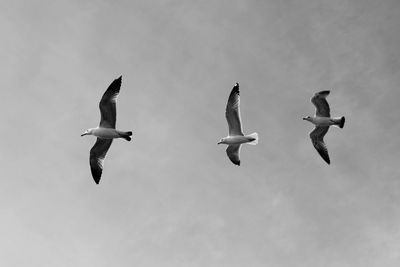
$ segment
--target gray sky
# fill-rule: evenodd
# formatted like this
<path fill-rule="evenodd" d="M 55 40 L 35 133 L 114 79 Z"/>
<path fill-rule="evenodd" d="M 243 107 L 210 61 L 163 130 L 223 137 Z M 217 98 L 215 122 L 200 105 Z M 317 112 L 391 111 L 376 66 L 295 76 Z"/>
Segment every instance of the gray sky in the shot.
<path fill-rule="evenodd" d="M 0 266 L 149 266 L 218 267 L 269 266 L 273 267 L 312 266 L 343 267 L 400 266 L 400 172 L 397 167 L 400 156 L 399 124 L 400 74 L 400 4 L 399 0 L 192 1 L 64 1 L 0 1 L 1 111 L 3 122 L 0 158 L 0 204 L 1 216 Z M 115 141 L 108 154 L 101 183 L 97 187 L 91 178 L 88 157 L 95 138 L 78 136 L 86 129 L 97 126 L 99 119 L 98 101 L 109 84 L 120 75 L 124 75 L 118 105 L 117 128 L 134 131 L 134 142 Z M 237 80 L 241 86 L 241 110 L 245 132 L 259 132 L 260 144 L 243 147 L 241 155 L 242 166 L 236 168 L 225 155 L 225 146 L 216 146 L 217 141 L 228 134 L 224 111 L 229 92 Z M 300 119 L 315 112 L 309 98 L 317 91 L 331 89 L 329 100 L 333 116 L 347 116 L 344 129 L 331 128 L 325 139 L 329 148 L 332 164 L 328 166 L 312 147 L 308 134 L 313 125 Z"/>

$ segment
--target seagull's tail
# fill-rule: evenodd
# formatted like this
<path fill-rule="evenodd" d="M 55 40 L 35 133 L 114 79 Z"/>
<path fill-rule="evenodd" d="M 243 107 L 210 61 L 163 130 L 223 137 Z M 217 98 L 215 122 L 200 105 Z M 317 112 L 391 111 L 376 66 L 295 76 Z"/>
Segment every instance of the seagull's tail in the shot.
<path fill-rule="evenodd" d="M 126 132 L 121 132 L 119 133 L 121 138 L 123 138 L 128 141 L 131 141 L 131 137 L 129 136 L 132 136 L 132 132 L 130 131 Z"/>
<path fill-rule="evenodd" d="M 250 137 L 252 141 L 251 141 L 246 144 L 254 145 L 258 144 L 258 139 L 259 141 L 258 134 L 259 133 L 253 133 L 246 136 L 249 137 Z"/>
<path fill-rule="evenodd" d="M 345 117 L 343 116 L 341 117 L 335 118 L 333 119 L 334 125 L 335 126 L 340 127 L 338 128 L 343 128 L 345 123 Z"/>
<path fill-rule="evenodd" d="M 345 118 L 346 117 L 342 116 L 340 122 L 339 127 L 342 128 L 344 127 L 345 122 Z"/>

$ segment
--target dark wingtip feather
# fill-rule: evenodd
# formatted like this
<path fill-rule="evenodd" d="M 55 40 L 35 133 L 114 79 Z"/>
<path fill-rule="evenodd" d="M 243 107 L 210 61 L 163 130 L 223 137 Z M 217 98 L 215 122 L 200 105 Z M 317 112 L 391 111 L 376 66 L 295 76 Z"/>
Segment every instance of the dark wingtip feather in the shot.
<path fill-rule="evenodd" d="M 93 179 L 97 185 L 98 184 L 99 184 L 101 177 L 102 173 L 102 169 L 97 168 L 93 166 L 92 167 L 93 161 L 94 160 L 90 160 L 90 166 L 91 172 Z"/>
<path fill-rule="evenodd" d="M 101 177 L 101 173 L 102 175 L 101 171 L 96 170 L 95 168 L 91 168 L 92 176 L 96 184 L 99 184 Z"/>
<path fill-rule="evenodd" d="M 240 162 L 241 164 L 240 160 L 236 162 L 235 162 L 231 160 L 232 162 L 233 163 L 238 166 L 240 166 Z"/>
<path fill-rule="evenodd" d="M 240 161 L 241 160 L 237 161 L 234 159 L 229 158 L 231 162 L 235 165 L 240 166 Z"/>
<path fill-rule="evenodd" d="M 233 88 L 232 89 L 231 94 L 236 94 L 240 95 L 239 87 L 239 83 L 236 82 Z"/>
<path fill-rule="evenodd" d="M 117 84 L 121 85 L 122 81 L 122 74 L 121 76 L 114 80 L 113 83 L 117 83 Z"/>
<path fill-rule="evenodd" d="M 113 81 L 109 86 L 105 93 L 104 93 L 103 97 L 108 94 L 111 94 L 107 92 L 110 90 L 119 92 L 122 82 L 122 76 L 120 76 L 120 77 L 114 80 Z"/>
<path fill-rule="evenodd" d="M 321 156 L 326 163 L 329 164 L 330 164 L 330 159 L 328 155 L 325 155 L 318 151 Z"/>
<path fill-rule="evenodd" d="M 99 173 L 95 171 L 92 169 L 92 173 L 93 179 L 96 184 L 99 184 L 100 183 L 101 173 Z"/>
<path fill-rule="evenodd" d="M 330 94 L 330 90 L 324 90 L 317 93 L 319 95 L 326 96 Z"/>
<path fill-rule="evenodd" d="M 319 145 L 314 145 L 315 148 L 318 153 L 321 157 L 326 163 L 330 164 L 330 160 L 329 155 L 327 151 L 325 151 L 325 149 L 318 146 Z"/>

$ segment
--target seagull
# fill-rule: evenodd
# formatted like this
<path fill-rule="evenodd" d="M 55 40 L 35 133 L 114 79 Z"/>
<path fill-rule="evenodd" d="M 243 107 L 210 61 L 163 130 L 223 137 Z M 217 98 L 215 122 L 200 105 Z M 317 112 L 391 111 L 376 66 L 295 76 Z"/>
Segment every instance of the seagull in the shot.
<path fill-rule="evenodd" d="M 240 166 L 240 152 L 241 144 L 248 143 L 246 144 L 256 145 L 258 142 L 258 133 L 253 133 L 249 135 L 244 135 L 242 129 L 240 113 L 240 99 L 239 84 L 236 82 L 231 92 L 227 103 L 225 115 L 228 123 L 229 129 L 229 135 L 221 139 L 217 144 L 227 144 L 228 146 L 226 150 L 227 155 L 233 164 Z"/>
<path fill-rule="evenodd" d="M 311 139 L 312 143 L 314 147 L 323 159 L 330 165 L 330 160 L 327 148 L 324 142 L 323 138 L 328 131 L 330 126 L 335 126 L 343 128 L 345 121 L 345 117 L 330 117 L 330 108 L 326 98 L 330 93 L 330 91 L 326 90 L 317 93 L 311 98 L 311 102 L 315 105 L 316 109 L 316 113 L 314 117 L 308 116 L 302 119 L 308 121 L 314 124 L 315 128 L 309 135 Z"/>
<path fill-rule="evenodd" d="M 119 78 L 114 80 L 103 95 L 99 105 L 101 116 L 99 127 L 87 129 L 81 136 L 89 135 L 93 135 L 97 137 L 96 142 L 90 151 L 90 165 L 93 178 L 96 184 L 100 183 L 103 167 L 103 162 L 107 152 L 111 145 L 114 138 L 123 138 L 128 141 L 131 141 L 132 132 L 130 131 L 126 132 L 117 130 L 115 129 L 116 121 L 116 102 L 120 89 L 122 77 L 121 75 Z"/>

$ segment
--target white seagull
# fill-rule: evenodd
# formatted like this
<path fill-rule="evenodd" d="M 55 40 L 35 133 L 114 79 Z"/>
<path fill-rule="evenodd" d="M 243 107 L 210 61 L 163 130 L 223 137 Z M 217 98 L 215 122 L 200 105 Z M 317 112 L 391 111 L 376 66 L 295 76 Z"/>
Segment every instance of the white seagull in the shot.
<path fill-rule="evenodd" d="M 90 151 L 90 163 L 91 171 L 94 181 L 99 184 L 102 173 L 104 160 L 107 152 L 111 145 L 114 138 L 123 138 L 128 141 L 131 141 L 132 132 L 130 131 L 126 132 L 117 130 L 115 129 L 116 121 L 116 102 L 120 89 L 122 77 L 121 75 L 119 78 L 114 80 L 103 95 L 99 105 L 101 116 L 101 118 L 99 126 L 95 128 L 91 128 L 85 131 L 81 136 L 89 135 L 93 135 L 97 137 L 97 141 L 96 142 Z"/>
<path fill-rule="evenodd" d="M 332 118 L 330 116 L 330 108 L 328 103 L 325 98 L 329 95 L 330 91 L 325 90 L 317 93 L 311 98 L 311 102 L 315 105 L 316 109 L 316 113 L 314 117 L 308 116 L 302 119 L 307 120 L 315 125 L 315 129 L 309 134 L 314 147 L 323 159 L 330 165 L 330 161 L 327 148 L 324 142 L 323 138 L 328 131 L 330 126 L 337 126 L 343 128 L 345 121 L 345 116 Z"/>
<path fill-rule="evenodd" d="M 226 151 L 227 155 L 232 162 L 236 165 L 240 166 L 240 152 L 241 144 L 245 143 L 255 145 L 258 143 L 258 133 L 253 133 L 249 135 L 244 135 L 242 129 L 240 113 L 240 98 L 239 85 L 240 84 L 236 83 L 231 92 L 228 100 L 225 113 L 229 128 L 229 135 L 221 139 L 217 144 L 228 144 Z"/>

